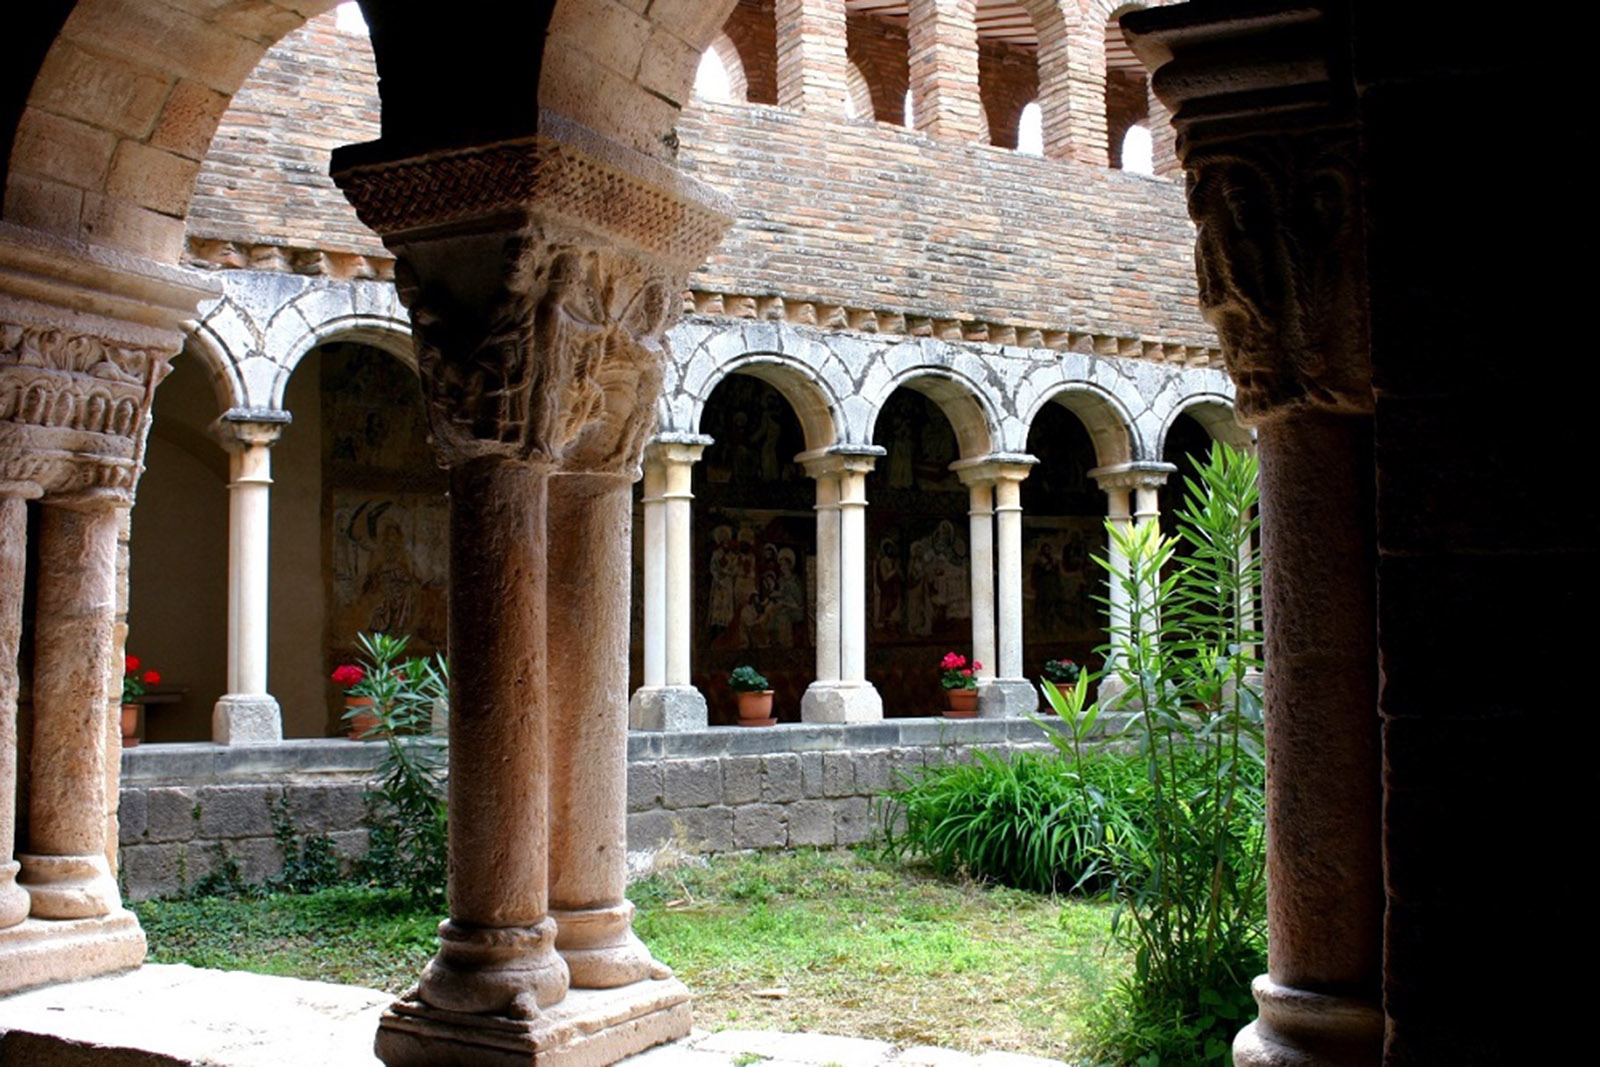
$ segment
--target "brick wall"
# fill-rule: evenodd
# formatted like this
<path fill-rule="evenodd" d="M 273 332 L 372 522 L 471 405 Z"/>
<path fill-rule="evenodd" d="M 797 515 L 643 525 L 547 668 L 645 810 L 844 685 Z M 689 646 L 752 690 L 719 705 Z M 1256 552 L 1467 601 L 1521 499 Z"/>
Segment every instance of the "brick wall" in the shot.
<path fill-rule="evenodd" d="M 942 143 L 892 126 L 756 105 L 701 104 L 684 111 L 680 126 L 684 169 L 735 197 L 739 221 L 708 265 L 690 280 L 693 288 L 758 296 L 777 296 L 933 318 L 979 320 L 1044 330 L 1072 330 L 1210 347 L 1215 338 L 1196 313 L 1192 234 L 1179 186 L 1089 165 L 1038 159 L 983 145 Z M 201 173 L 189 222 L 189 236 L 383 256 L 382 244 L 359 221 L 325 174 L 329 150 L 337 144 L 370 139 L 378 133 L 375 76 L 366 38 L 339 33 L 325 16 L 288 36 L 263 62 L 229 109 Z M 996 76 L 989 106 L 1009 114 L 1030 92 L 1020 58 L 985 50 Z M 904 85 L 903 28 L 879 27 L 852 40 L 878 42 L 874 69 L 897 63 L 894 86 Z M 754 25 L 766 4 L 753 2 L 738 8 Z"/>

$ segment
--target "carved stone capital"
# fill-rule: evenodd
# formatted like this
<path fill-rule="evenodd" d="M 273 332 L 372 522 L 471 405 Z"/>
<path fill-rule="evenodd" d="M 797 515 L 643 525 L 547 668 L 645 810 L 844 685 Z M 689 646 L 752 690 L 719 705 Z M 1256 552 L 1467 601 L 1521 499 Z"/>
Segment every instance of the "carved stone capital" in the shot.
<path fill-rule="evenodd" d="M 729 221 L 724 200 L 667 166 L 609 142 L 559 116 L 544 114 L 538 138 L 396 160 L 382 159 L 382 141 L 337 153 L 334 177 L 362 217 L 397 255 L 397 292 L 409 309 L 434 439 L 446 466 L 494 456 L 588 472 L 635 473 L 654 420 L 665 360 L 664 333 L 679 314 L 686 277 L 715 245 Z"/>
<path fill-rule="evenodd" d="M 1019 482 L 1025 480 L 1038 461 L 1036 457 L 1027 454 L 994 453 L 987 456 L 953 462 L 950 466 L 964 485 L 992 485 L 1002 481 Z"/>
<path fill-rule="evenodd" d="M 1124 464 L 1094 468 L 1087 472 L 1089 477 L 1095 479 L 1102 491 L 1146 489 L 1159 489 L 1165 485 L 1170 475 L 1176 472 L 1177 468 L 1174 464 L 1162 462 L 1132 462 Z"/>
<path fill-rule="evenodd" d="M 1135 51 L 1153 72 L 1152 88 L 1172 112 L 1179 156 L 1188 175 L 1188 209 L 1197 227 L 1196 262 L 1202 312 L 1219 333 L 1226 365 L 1238 386 L 1238 412 L 1247 425 L 1299 409 L 1362 415 L 1374 407 L 1353 99 L 1329 73 L 1339 51 L 1326 14 L 1312 7 L 1284 7 L 1223 16 L 1208 10 L 1161 9 L 1133 13 L 1124 19 L 1124 32 Z"/>
<path fill-rule="evenodd" d="M 293 422 L 291 413 L 279 410 L 234 408 L 226 412 L 212 423 L 209 429 L 212 436 L 229 452 L 238 452 L 257 447 L 270 447 L 276 444 L 286 426 Z"/>
<path fill-rule="evenodd" d="M 140 472 L 153 392 L 182 342 L 182 322 L 193 315 L 199 301 L 215 295 L 214 288 L 194 273 L 0 223 L 0 483 L 26 493 L 103 496 L 130 503 Z"/>

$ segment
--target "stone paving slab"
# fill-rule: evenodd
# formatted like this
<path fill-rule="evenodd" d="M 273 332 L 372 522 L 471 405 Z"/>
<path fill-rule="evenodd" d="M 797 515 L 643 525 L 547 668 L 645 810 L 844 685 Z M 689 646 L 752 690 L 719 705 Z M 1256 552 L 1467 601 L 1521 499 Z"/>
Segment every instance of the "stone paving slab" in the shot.
<path fill-rule="evenodd" d="M 926 1045 L 900 1049 L 885 1041 L 812 1033 L 790 1033 L 768 1030 L 726 1030 L 713 1033 L 697 1030 L 684 1039 L 625 1060 L 620 1067 L 733 1067 L 740 1063 L 752 1067 L 1067 1067 L 1062 1061 L 1001 1051 L 973 1054 Z"/>

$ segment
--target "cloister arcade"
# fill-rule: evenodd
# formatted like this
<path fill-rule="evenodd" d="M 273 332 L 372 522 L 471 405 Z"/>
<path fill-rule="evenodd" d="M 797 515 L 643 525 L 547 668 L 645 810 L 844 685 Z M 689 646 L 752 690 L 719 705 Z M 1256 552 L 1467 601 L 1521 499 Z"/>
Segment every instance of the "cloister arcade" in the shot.
<path fill-rule="evenodd" d="M 1531 1011 L 1490 970 L 1529 976 L 1525 932 L 1482 918 L 1477 846 L 1523 829 L 1479 777 L 1534 721 L 1525 693 L 1479 697 L 1458 659 L 1484 618 L 1559 618 L 1588 559 L 1587 530 L 1530 519 L 1559 494 L 1560 464 L 1487 480 L 1481 415 L 1498 401 L 1505 349 L 1481 308 L 1550 306 L 1529 235 L 1557 177 L 1504 169 L 1438 182 L 1436 160 L 1490 128 L 1515 128 L 1533 102 L 1494 31 L 1367 0 L 1296 6 L 1203 3 L 1121 14 L 1113 1 L 564 0 L 418 5 L 363 0 L 372 50 L 325 44 L 364 68 L 359 95 L 303 93 L 275 45 L 317 48 L 334 0 L 60 0 L 6 12 L 12 52 L 0 89 L 0 846 L 0 991 L 137 967 L 146 943 L 118 888 L 119 748 L 113 687 L 129 627 L 128 579 L 165 521 L 131 510 L 144 468 L 217 478 L 202 428 L 227 448 L 227 667 L 206 756 L 221 765 L 283 735 L 270 638 L 271 523 L 307 485 L 284 477 L 293 448 L 320 469 L 324 441 L 290 443 L 303 394 L 409 382 L 388 357 L 414 364 L 435 472 L 384 492 L 447 493 L 444 599 L 452 663 L 449 919 L 419 984 L 384 1015 L 376 1050 L 387 1063 L 609 1061 L 688 1031 L 689 994 L 633 935 L 625 875 L 631 750 L 670 747 L 708 716 L 694 688 L 694 481 L 724 462 L 769 470 L 770 449 L 739 459 L 739 427 L 712 438 L 720 390 L 760 381 L 789 407 L 739 411 L 798 429 L 816 526 L 815 668 L 790 735 L 846 734 L 884 708 L 870 671 L 873 607 L 870 560 L 909 565 L 921 527 L 877 523 L 908 478 L 903 436 L 955 459 L 909 465 L 953 501 L 966 489 L 969 583 L 943 586 L 945 604 L 969 600 L 973 649 L 994 648 L 989 710 L 1004 727 L 1026 705 L 1029 484 L 1053 450 L 1079 455 L 1115 523 L 1155 517 L 1178 454 L 1230 430 L 1225 410 L 1253 427 L 1263 467 L 1271 963 L 1235 1052 L 1240 1064 L 1528 1060 Z M 218 419 L 149 425 L 174 356 L 206 371 Z M 744 101 L 690 103 L 699 57 L 722 32 L 741 59 Z M 627 715 L 629 496 L 640 473 L 640 682 Z M 1144 120 L 1153 133 L 1153 177 L 1116 168 L 1115 131 Z M 267 115 L 275 93 L 312 110 L 296 129 L 227 121 L 235 103 Z M 1075 481 L 1034 519 L 1088 519 L 1093 492 Z M 1043 158 L 1007 148 L 1026 104 L 1039 104 Z M 412 419 L 399 406 L 369 404 L 374 435 Z M 1575 419 L 1551 418 L 1557 455 L 1576 455 Z M 201 411 L 208 391 L 197 375 L 169 403 Z M 869 28 L 893 59 L 862 59 Z M 374 554 L 397 548 L 373 515 Z M 933 528 L 942 555 L 962 530 Z M 296 175 L 267 191 L 254 172 Z"/>

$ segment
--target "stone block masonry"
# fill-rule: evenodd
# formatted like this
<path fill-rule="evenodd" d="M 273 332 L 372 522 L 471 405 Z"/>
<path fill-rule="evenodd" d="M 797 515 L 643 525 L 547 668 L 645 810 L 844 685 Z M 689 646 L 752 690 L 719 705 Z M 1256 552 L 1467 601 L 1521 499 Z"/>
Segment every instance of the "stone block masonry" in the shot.
<path fill-rule="evenodd" d="M 761 730 L 713 729 L 674 733 L 634 732 L 629 737 L 627 834 L 629 850 L 653 850 L 669 844 L 693 852 L 851 845 L 871 840 L 881 827 L 877 795 L 921 767 L 971 759 L 978 750 L 999 754 L 1050 750 L 1039 728 L 1027 720 L 892 719 L 866 724 L 786 725 Z M 121 876 L 129 900 L 178 894 L 231 858 L 247 882 L 259 882 L 280 873 L 284 857 L 274 834 L 274 807 L 285 804 L 300 835 L 327 834 L 347 862 L 364 854 L 367 842 L 365 793 L 384 746 L 340 740 L 312 740 L 246 747 L 199 744 L 139 746 L 123 753 L 120 820 Z"/>

